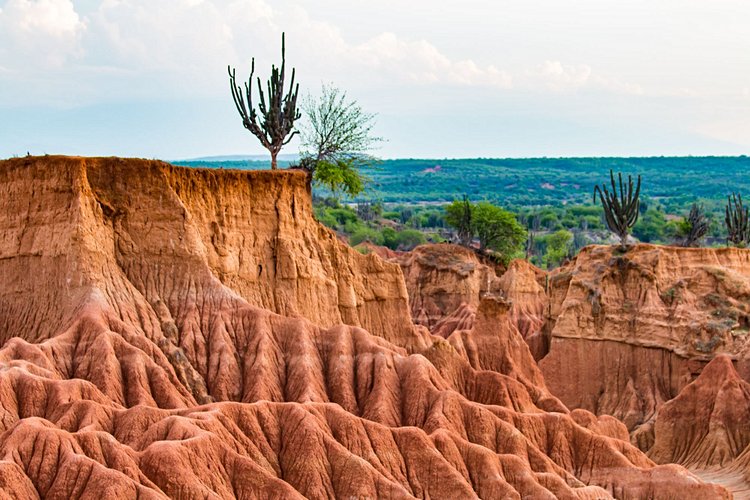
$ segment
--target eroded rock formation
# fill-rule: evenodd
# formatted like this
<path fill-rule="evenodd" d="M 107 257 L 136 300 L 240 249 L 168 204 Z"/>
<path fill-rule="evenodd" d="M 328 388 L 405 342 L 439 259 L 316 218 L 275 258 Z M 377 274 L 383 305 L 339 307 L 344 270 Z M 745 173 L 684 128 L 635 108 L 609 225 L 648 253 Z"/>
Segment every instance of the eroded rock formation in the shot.
<path fill-rule="evenodd" d="M 498 297 L 506 300 L 510 307 L 509 313 L 517 328 L 530 347 L 535 359 L 541 359 L 547 352 L 547 343 L 543 331 L 548 310 L 548 299 L 545 291 L 546 273 L 523 260 L 513 260 L 507 268 L 488 259 L 480 258 L 477 253 L 464 247 L 448 244 L 422 245 L 412 251 L 395 256 L 391 260 L 399 263 L 403 270 L 409 295 L 413 321 L 428 328 L 431 332 L 444 337 L 458 329 L 469 330 L 473 324 L 477 309 L 483 297 Z"/>
<path fill-rule="evenodd" d="M 662 406 L 659 410 L 655 423 L 655 442 L 649 453 L 652 458 L 662 463 L 679 463 L 699 469 L 719 467 L 731 467 L 735 459 L 744 453 L 750 443 L 750 385 L 740 378 L 727 355 L 720 355 L 713 359 L 702 371 L 699 377 L 681 391 L 679 395 Z"/>
<path fill-rule="evenodd" d="M 584 249 L 574 262 L 547 275 L 521 261 L 513 261 L 505 272 L 495 274 L 470 251 L 446 245 L 432 245 L 395 257 L 404 268 L 415 320 L 429 327 L 432 333 L 444 337 L 475 367 L 482 367 L 482 355 L 495 340 L 487 336 L 477 343 L 469 332 L 475 327 L 482 297 L 494 297 L 509 313 L 493 315 L 492 330 L 519 329 L 541 366 L 551 391 L 570 408 L 583 408 L 601 416 L 614 415 L 612 434 L 630 440 L 658 463 L 680 463 L 702 473 L 706 477 L 745 492 L 749 486 L 747 436 L 750 426 L 746 408 L 748 367 L 748 344 L 750 305 L 750 251 L 737 249 L 693 249 L 638 245 L 623 253 L 615 247 L 591 247 Z M 513 347 L 503 344 L 490 352 L 512 352 Z"/>
<path fill-rule="evenodd" d="M 635 442 L 644 450 L 650 449 L 654 441 L 653 428 L 655 416 L 661 405 L 676 397 L 682 389 L 694 380 L 709 361 L 722 352 L 737 361 L 740 373 L 747 373 L 748 323 L 750 288 L 750 252 L 736 248 L 698 249 L 639 245 L 623 253 L 612 247 L 593 246 L 585 248 L 572 263 L 553 272 L 549 277 L 551 342 L 549 354 L 539 363 L 550 388 L 567 406 L 615 416 L 626 424 Z"/>
<path fill-rule="evenodd" d="M 703 483 L 678 465 L 658 466 L 624 439 L 624 426 L 580 409 L 572 413 L 551 395 L 517 326 L 534 322 L 535 307 L 512 313 L 508 297 L 484 296 L 472 322 L 442 338 L 411 322 L 405 284 L 398 266 L 351 250 L 313 220 L 303 172 L 194 171 L 153 161 L 48 157 L 0 161 L 0 403 L 0 488 L 13 498 L 128 497 L 161 498 L 329 498 L 333 497 L 534 498 L 729 498 L 725 489 Z"/>

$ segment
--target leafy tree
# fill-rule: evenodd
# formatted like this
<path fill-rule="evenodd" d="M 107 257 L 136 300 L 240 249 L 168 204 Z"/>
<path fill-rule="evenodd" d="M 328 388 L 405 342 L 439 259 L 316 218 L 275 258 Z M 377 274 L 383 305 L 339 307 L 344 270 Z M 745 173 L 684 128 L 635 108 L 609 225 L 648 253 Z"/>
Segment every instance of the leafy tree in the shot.
<path fill-rule="evenodd" d="M 645 214 L 650 207 L 648 201 L 644 199 L 640 201 L 639 211 L 641 215 Z"/>
<path fill-rule="evenodd" d="M 388 210 L 390 211 L 385 211 L 382 215 L 383 218 L 391 220 L 397 223 L 400 219 L 400 212 L 397 210 Z"/>
<path fill-rule="evenodd" d="M 586 229 L 590 230 L 603 229 L 604 225 L 603 227 L 601 216 L 587 215 L 581 217 L 580 221 L 580 225 L 581 229 Z"/>
<path fill-rule="evenodd" d="M 327 210 L 327 213 L 334 217 L 338 223 L 338 224 L 342 226 L 348 223 L 354 223 L 358 222 L 358 218 L 355 211 L 348 207 L 341 207 L 337 208 L 331 208 Z"/>
<path fill-rule="evenodd" d="M 473 218 L 473 210 L 472 205 L 465 194 L 462 200 L 455 200 L 449 205 L 445 206 L 445 220 L 448 225 L 456 229 L 460 245 L 466 246 L 470 245 L 474 235 Z"/>
<path fill-rule="evenodd" d="M 410 250 L 417 246 L 425 243 L 426 239 L 424 235 L 421 231 L 414 229 L 406 229 L 398 232 L 396 239 L 396 248 L 406 250 Z"/>
<path fill-rule="evenodd" d="M 394 250 L 397 248 L 399 243 L 397 239 L 398 235 L 397 231 L 389 227 L 384 227 L 381 232 L 383 240 L 382 245 Z"/>
<path fill-rule="evenodd" d="M 383 245 L 383 236 L 380 232 L 375 229 L 367 227 L 361 227 L 352 233 L 349 238 L 349 242 L 351 246 L 355 246 L 366 241 L 370 242 L 377 245 Z"/>
<path fill-rule="evenodd" d="M 443 215 L 438 211 L 433 210 L 427 213 L 424 220 L 422 225 L 429 228 L 442 227 L 444 226 L 444 222 Z"/>
<path fill-rule="evenodd" d="M 323 160 L 315 162 L 313 177 L 314 182 L 329 189 L 335 196 L 343 192 L 349 197 L 353 197 L 362 192 L 364 188 L 364 178 L 352 161 L 342 160 L 334 162 Z"/>
<path fill-rule="evenodd" d="M 474 206 L 473 215 L 473 221 L 474 231 L 479 240 L 481 251 L 489 248 L 498 252 L 503 255 L 511 256 L 521 249 L 522 245 L 526 242 L 526 231 L 518 222 L 514 214 L 488 202 L 479 202 Z"/>
<path fill-rule="evenodd" d="M 560 266 L 564 259 L 568 257 L 572 250 L 573 238 L 573 234 L 566 230 L 560 230 L 547 236 L 546 240 L 547 246 L 547 250 L 543 258 L 543 262 L 547 268 Z"/>
<path fill-rule="evenodd" d="M 578 227 L 579 223 L 578 219 L 572 214 L 568 213 L 566 213 L 561 222 L 562 225 L 567 229 L 572 229 Z"/>
<path fill-rule="evenodd" d="M 360 170 L 361 167 L 375 163 L 377 159 L 371 154 L 372 149 L 383 140 L 372 135 L 375 115 L 366 113 L 356 101 L 347 99 L 346 93 L 331 85 L 323 85 L 320 97 L 316 100 L 309 95 L 302 105 L 307 118 L 301 129 L 301 166 L 310 172 L 313 182 L 327 187 L 334 192 L 341 191 L 352 197 L 357 195 L 364 189 L 365 179 Z"/>
<path fill-rule="evenodd" d="M 297 132 L 293 130 L 295 121 L 301 117 L 301 113 L 297 109 L 297 98 L 300 84 L 294 85 L 295 71 L 293 67 L 289 90 L 285 92 L 285 36 L 282 32 L 282 61 L 280 69 L 273 66 L 271 76 L 267 83 L 268 96 L 264 93 L 259 76 L 257 80 L 259 101 L 257 112 L 252 99 L 252 90 L 254 70 L 254 58 L 252 59 L 250 77 L 244 85 L 244 96 L 241 88 L 236 82 L 236 70 L 228 66 L 231 92 L 236 108 L 242 119 L 243 126 L 252 133 L 271 154 L 271 166 L 273 170 L 277 169 L 277 155 L 284 145 L 288 144 Z M 258 110 L 261 116 L 259 121 Z"/>
<path fill-rule="evenodd" d="M 514 214 L 490 203 L 485 201 L 473 205 L 465 195 L 462 201 L 456 200 L 445 208 L 446 213 L 445 220 L 448 224 L 457 229 L 460 243 L 465 246 L 469 246 L 474 237 L 478 238 L 481 252 L 489 249 L 495 251 L 505 262 L 522 251 L 523 247 L 527 240 L 527 233 L 523 226 L 519 223 Z"/>
<path fill-rule="evenodd" d="M 317 221 L 330 228 L 337 228 L 339 224 L 338 220 L 326 210 L 320 209 L 315 209 L 315 216 Z"/>
<path fill-rule="evenodd" d="M 559 219 L 557 215 L 554 211 L 549 210 L 541 213 L 540 216 L 540 222 L 541 226 L 545 228 L 550 230 L 554 229 L 560 225 Z"/>
<path fill-rule="evenodd" d="M 400 214 L 399 219 L 402 224 L 406 224 L 414 215 L 414 210 L 411 208 L 402 208 Z"/>
<path fill-rule="evenodd" d="M 663 241 L 666 235 L 665 230 L 667 223 L 664 213 L 657 209 L 651 208 L 645 213 L 633 228 L 633 235 L 641 241 L 648 243 L 654 243 Z"/>

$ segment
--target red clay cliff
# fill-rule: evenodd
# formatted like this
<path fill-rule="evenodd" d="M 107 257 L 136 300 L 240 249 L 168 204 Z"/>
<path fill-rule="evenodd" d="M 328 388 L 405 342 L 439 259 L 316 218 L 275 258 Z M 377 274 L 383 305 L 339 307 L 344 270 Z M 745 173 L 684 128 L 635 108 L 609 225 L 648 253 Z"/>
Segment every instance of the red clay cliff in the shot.
<path fill-rule="evenodd" d="M 0 393 L 0 489 L 11 498 L 348 498 L 352 497 L 425 498 L 730 498 L 726 489 L 703 482 L 678 465 L 657 465 L 627 440 L 627 428 L 611 417 L 597 417 L 585 410 L 570 412 L 548 389 L 520 330 L 535 323 L 536 307 L 513 311 L 507 296 L 487 296 L 476 302 L 473 320 L 443 337 L 411 322 L 408 291 L 399 266 L 350 249 L 313 219 L 303 172 L 243 172 L 185 169 L 154 161 L 92 158 L 44 157 L 0 161 Z M 535 295 L 535 288 L 528 283 L 511 293 Z"/>

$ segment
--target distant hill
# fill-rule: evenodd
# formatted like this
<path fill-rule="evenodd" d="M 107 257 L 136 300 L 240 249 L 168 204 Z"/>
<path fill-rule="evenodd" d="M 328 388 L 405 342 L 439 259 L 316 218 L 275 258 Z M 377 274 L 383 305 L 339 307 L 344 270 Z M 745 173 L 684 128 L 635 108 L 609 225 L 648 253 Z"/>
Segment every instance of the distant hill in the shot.
<path fill-rule="evenodd" d="M 268 154 L 260 154 L 258 155 L 230 155 L 210 156 L 179 160 L 171 162 L 177 164 L 200 162 L 199 163 L 245 162 L 249 161 L 254 162 L 266 162 L 270 163 Z M 277 158 L 280 161 L 290 162 L 295 161 L 300 157 L 296 154 L 279 154 Z"/>
<path fill-rule="evenodd" d="M 413 159 L 386 160 L 363 171 L 370 180 L 366 197 L 393 203 L 445 203 L 466 194 L 473 200 L 487 199 L 508 206 L 523 206 L 575 204 L 590 204 L 595 183 L 609 182 L 609 169 L 642 176 L 642 192 L 644 199 L 651 199 L 666 206 L 682 207 L 697 199 L 705 200 L 710 205 L 720 206 L 731 191 L 746 193 L 750 203 L 750 157 L 685 157 L 607 158 L 460 159 L 439 160 Z M 268 168 L 268 161 L 217 161 L 212 163 L 189 161 L 178 165 L 230 168 Z"/>

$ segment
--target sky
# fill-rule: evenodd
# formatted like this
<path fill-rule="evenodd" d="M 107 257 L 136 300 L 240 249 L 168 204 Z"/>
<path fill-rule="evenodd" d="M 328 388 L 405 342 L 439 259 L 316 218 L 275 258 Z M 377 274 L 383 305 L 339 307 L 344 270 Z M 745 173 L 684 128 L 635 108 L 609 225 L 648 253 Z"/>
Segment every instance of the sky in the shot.
<path fill-rule="evenodd" d="M 385 139 L 376 154 L 388 158 L 734 155 L 750 153 L 750 3 L 746 0 L 471 0 L 456 1 L 396 0 L 0 0 L 0 157 L 31 154 L 117 155 L 173 160 L 203 156 L 265 153 L 255 138 L 242 127 L 228 88 L 227 65 L 236 66 L 238 76 L 248 77 L 251 57 L 256 57 L 256 72 L 265 79 L 280 58 L 281 32 L 286 32 L 287 65 L 295 67 L 302 91 L 315 97 L 324 83 L 333 83 L 377 118 L 375 133 Z M 284 152 L 293 154 L 299 147 L 295 140 Z"/>

